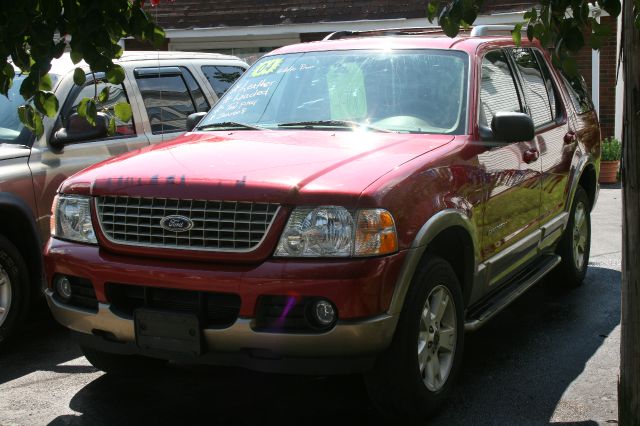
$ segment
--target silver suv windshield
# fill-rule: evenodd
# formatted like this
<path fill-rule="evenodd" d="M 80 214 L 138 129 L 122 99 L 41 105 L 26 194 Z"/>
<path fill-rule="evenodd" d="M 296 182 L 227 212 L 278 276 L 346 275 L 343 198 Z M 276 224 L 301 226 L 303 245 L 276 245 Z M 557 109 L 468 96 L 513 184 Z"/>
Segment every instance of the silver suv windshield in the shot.
<path fill-rule="evenodd" d="M 374 131 L 421 133 L 464 134 L 466 122 L 468 57 L 465 52 L 425 49 L 421 50 L 339 51 L 309 52 L 264 57 L 251 67 L 223 97 L 200 124 L 198 130 L 243 129 L 261 128 L 278 129 L 310 129 L 353 130 L 357 128 Z"/>
<path fill-rule="evenodd" d="M 0 143 L 19 144 L 26 144 L 25 138 L 27 137 L 29 132 L 24 127 L 20 121 L 18 115 L 18 107 L 25 102 L 19 92 L 22 83 L 26 76 L 21 75 L 17 75 L 13 81 L 12 87 L 9 89 L 8 96 L 0 96 Z"/>

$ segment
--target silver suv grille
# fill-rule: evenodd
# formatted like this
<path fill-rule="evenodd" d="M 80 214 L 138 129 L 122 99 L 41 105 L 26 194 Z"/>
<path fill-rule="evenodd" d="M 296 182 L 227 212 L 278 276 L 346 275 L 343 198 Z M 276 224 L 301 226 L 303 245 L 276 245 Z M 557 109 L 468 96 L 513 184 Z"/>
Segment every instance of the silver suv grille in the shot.
<path fill-rule="evenodd" d="M 110 196 L 97 198 L 96 203 L 101 230 L 108 240 L 119 244 L 176 249 L 243 252 L 252 250 L 260 244 L 272 222 L 279 207 L 277 204 L 227 201 L 222 201 Z M 191 229 L 181 232 L 168 231 L 161 226 L 161 220 L 173 214 L 189 218 L 192 223 Z"/>

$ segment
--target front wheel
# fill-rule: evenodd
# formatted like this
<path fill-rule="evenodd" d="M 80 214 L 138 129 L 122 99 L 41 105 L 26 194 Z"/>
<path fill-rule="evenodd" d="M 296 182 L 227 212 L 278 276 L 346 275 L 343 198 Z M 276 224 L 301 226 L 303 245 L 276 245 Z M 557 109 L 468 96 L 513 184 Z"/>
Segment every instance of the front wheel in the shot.
<path fill-rule="evenodd" d="M 23 259 L 20 253 L 14 245 L 7 239 L 0 235 L 0 347 L 19 328 L 27 314 L 29 306 L 29 281 L 27 268 Z"/>
<path fill-rule="evenodd" d="M 557 252 L 561 257 L 562 261 L 557 267 L 555 273 L 557 280 L 567 287 L 576 287 L 581 285 L 586 275 L 588 265 L 590 250 L 591 231 L 590 212 L 590 203 L 586 192 L 581 186 L 577 186 L 567 226 L 564 234 L 558 245 Z"/>
<path fill-rule="evenodd" d="M 365 378 L 370 396 L 383 413 L 394 423 L 401 421 L 407 423 L 423 421 L 442 404 L 450 392 L 459 370 L 462 358 L 464 337 L 463 300 L 459 282 L 449 263 L 438 257 L 432 257 L 423 262 L 415 276 L 405 300 L 405 304 L 400 316 L 392 344 L 378 359 L 373 371 L 367 374 Z"/>

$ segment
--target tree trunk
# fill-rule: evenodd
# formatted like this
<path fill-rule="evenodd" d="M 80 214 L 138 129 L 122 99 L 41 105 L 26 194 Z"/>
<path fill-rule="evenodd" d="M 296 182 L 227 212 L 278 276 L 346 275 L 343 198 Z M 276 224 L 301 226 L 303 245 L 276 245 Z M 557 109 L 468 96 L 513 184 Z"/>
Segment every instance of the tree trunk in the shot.
<path fill-rule="evenodd" d="M 634 25 L 634 1 L 626 0 L 623 4 L 622 30 L 623 34 L 623 70 L 625 89 L 623 118 L 623 233 L 621 327 L 622 334 L 621 343 L 621 365 L 618 396 L 619 412 L 619 423 L 623 426 L 640 425 L 640 34 Z"/>

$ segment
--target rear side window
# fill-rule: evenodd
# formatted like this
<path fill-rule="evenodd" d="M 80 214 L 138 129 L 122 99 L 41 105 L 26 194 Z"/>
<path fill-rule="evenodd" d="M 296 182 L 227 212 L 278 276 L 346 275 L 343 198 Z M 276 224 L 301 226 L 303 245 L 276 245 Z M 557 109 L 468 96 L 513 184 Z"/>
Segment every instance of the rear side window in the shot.
<path fill-rule="evenodd" d="M 557 87 L 553 82 L 550 70 L 547 63 L 542 54 L 538 50 L 534 50 L 537 61 L 541 68 L 547 90 L 549 97 L 552 112 L 552 116 L 556 119 L 562 114 L 562 107 L 560 99 L 560 95 L 558 94 Z"/>
<path fill-rule="evenodd" d="M 522 112 L 522 108 L 512 73 L 507 61 L 505 53 L 500 50 L 488 52 L 483 59 L 482 64 L 482 73 L 480 91 L 480 116 L 479 121 L 482 126 L 490 126 L 493 116 L 498 112 Z"/>
<path fill-rule="evenodd" d="M 531 117 L 535 127 L 540 127 L 553 121 L 554 117 L 552 109 L 552 104 L 549 97 L 549 92 L 541 69 L 536 58 L 531 49 L 512 49 L 513 56 L 523 82 L 525 96 Z"/>
<path fill-rule="evenodd" d="M 217 96 L 221 97 L 228 89 L 244 72 L 244 68 L 235 66 L 208 66 L 202 66 L 202 71 L 206 77 Z"/>
<path fill-rule="evenodd" d="M 206 112 L 210 107 L 196 81 L 187 69 L 183 67 L 161 67 L 157 68 L 138 68 L 134 72 L 147 113 L 153 134 L 173 133 L 186 131 L 186 117 L 195 112 Z"/>
<path fill-rule="evenodd" d="M 582 114 L 590 111 L 594 109 L 586 83 L 581 75 L 577 75 L 571 76 L 563 70 L 559 68 L 558 70 L 561 75 L 575 109 L 578 114 Z"/>

